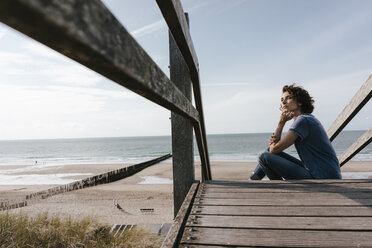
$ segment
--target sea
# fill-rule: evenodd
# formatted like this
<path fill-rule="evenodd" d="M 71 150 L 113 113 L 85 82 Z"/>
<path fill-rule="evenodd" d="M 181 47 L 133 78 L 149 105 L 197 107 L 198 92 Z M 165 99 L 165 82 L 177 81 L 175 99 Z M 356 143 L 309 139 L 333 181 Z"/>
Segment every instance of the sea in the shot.
<path fill-rule="evenodd" d="M 48 176 L 44 175 L 44 179 L 40 179 L 41 175 L 36 175 L 37 171 L 50 166 L 81 164 L 100 164 L 123 163 L 130 164 L 143 162 L 167 154 L 172 153 L 171 140 L 171 136 L 150 136 L 148 137 L 84 138 L 74 139 L 56 139 L 34 140 L 16 140 L 0 141 L 0 185 L 9 184 L 15 184 L 19 181 L 23 182 L 28 181 L 32 184 L 38 181 L 48 183 L 52 180 L 56 183 L 62 178 L 69 175 L 53 175 L 57 177 L 53 179 L 51 175 Z M 245 133 L 243 134 L 217 134 L 207 135 L 207 138 L 210 161 L 225 161 L 248 162 L 257 161 L 259 154 L 267 149 L 271 133 Z M 366 131 L 342 131 L 332 143 L 338 156 L 341 154 L 361 136 Z M 372 142 L 351 160 L 358 161 L 372 161 Z M 11 176 L 13 171 L 11 166 L 15 166 L 18 175 L 23 171 L 25 175 L 16 178 Z M 298 157 L 293 146 L 285 150 L 291 155 Z M 200 161 L 196 144 L 194 144 L 194 151 L 195 161 Z M 33 173 L 34 178 L 26 173 Z M 171 158 L 164 162 L 171 162 Z M 59 181 L 63 183 L 67 181 Z"/>
<path fill-rule="evenodd" d="M 27 165 L 44 164 L 51 165 L 111 163 L 140 163 L 172 152 L 170 136 L 151 136 L 147 137 L 131 137 L 97 138 L 61 139 L 29 140 L 18 140 L 0 141 L 0 167 L 4 165 Z M 211 161 L 257 161 L 258 154 L 267 149 L 271 133 L 246 133 L 244 134 L 217 134 L 207 135 L 208 148 Z M 361 136 L 366 131 L 343 131 L 332 143 L 336 151 L 337 155 L 341 154 Z M 372 142 L 353 158 L 354 161 L 372 161 Z M 196 142 L 194 146 L 195 161 L 199 160 L 198 152 Z M 287 152 L 295 156 L 298 155 L 293 147 L 289 147 Z"/>

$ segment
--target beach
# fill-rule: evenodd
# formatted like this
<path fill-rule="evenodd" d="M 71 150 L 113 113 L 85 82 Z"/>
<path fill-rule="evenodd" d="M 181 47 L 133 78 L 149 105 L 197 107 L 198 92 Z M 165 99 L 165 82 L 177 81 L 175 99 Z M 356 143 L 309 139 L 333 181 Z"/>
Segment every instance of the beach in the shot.
<path fill-rule="evenodd" d="M 173 219 L 173 200 L 172 169 L 171 158 L 166 161 L 156 164 L 130 177 L 111 183 L 54 195 L 44 199 L 36 197 L 28 201 L 28 206 L 11 210 L 8 213 L 22 213 L 35 216 L 46 212 L 50 215 L 57 215 L 61 217 L 83 218 L 89 216 L 101 223 L 109 225 L 118 224 L 134 224 L 141 225 L 171 223 Z M 38 174 L 51 175 L 64 173 L 70 176 L 65 177 L 71 181 L 82 179 L 90 175 L 95 175 L 129 165 L 117 164 L 85 164 L 75 165 L 54 166 L 37 172 Z M 214 180 L 247 181 L 250 173 L 256 166 L 256 162 L 211 162 L 212 175 Z M 48 184 L 38 185 L 0 185 L 0 201 L 12 203 L 24 200 L 26 195 L 57 186 Z M 372 161 L 351 161 L 342 167 L 343 178 L 372 178 Z M 195 173 L 196 180 L 200 180 L 200 165 L 196 162 Z"/>

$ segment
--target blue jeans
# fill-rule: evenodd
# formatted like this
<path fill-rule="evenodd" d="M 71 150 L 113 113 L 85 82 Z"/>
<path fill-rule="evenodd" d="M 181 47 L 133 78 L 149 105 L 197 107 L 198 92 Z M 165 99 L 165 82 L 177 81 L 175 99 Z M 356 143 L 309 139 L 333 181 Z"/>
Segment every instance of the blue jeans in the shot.
<path fill-rule="evenodd" d="M 299 160 L 286 153 L 283 152 L 276 154 L 268 152 L 263 152 L 259 157 L 259 162 L 253 174 L 258 177 L 262 176 L 261 179 L 266 175 L 270 180 L 281 180 L 285 179 L 285 180 L 308 179 L 313 179 L 313 178 L 309 171 L 305 167 L 303 163 Z M 259 178 L 255 178 L 256 180 Z"/>

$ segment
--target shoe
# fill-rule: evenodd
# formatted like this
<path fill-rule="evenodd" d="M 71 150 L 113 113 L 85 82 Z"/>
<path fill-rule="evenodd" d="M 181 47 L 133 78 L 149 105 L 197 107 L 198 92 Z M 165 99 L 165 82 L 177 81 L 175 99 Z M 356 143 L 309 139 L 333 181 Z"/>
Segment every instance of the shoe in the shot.
<path fill-rule="evenodd" d="M 259 167 L 258 167 L 251 173 L 250 178 L 252 180 L 262 180 L 265 176 L 265 174 L 263 170 Z"/>

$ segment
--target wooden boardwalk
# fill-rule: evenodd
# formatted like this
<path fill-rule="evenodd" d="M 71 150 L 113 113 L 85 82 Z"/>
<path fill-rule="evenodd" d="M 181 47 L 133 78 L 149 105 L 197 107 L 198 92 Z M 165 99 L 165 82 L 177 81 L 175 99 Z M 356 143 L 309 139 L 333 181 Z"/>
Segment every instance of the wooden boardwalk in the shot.
<path fill-rule="evenodd" d="M 372 247 L 372 180 L 302 180 L 300 181 L 280 181 L 240 182 L 210 181 L 200 184 L 193 196 L 189 196 L 191 203 L 188 211 L 184 216 L 183 224 L 180 230 L 184 230 L 178 247 L 234 247 L 238 246 L 247 247 Z"/>

